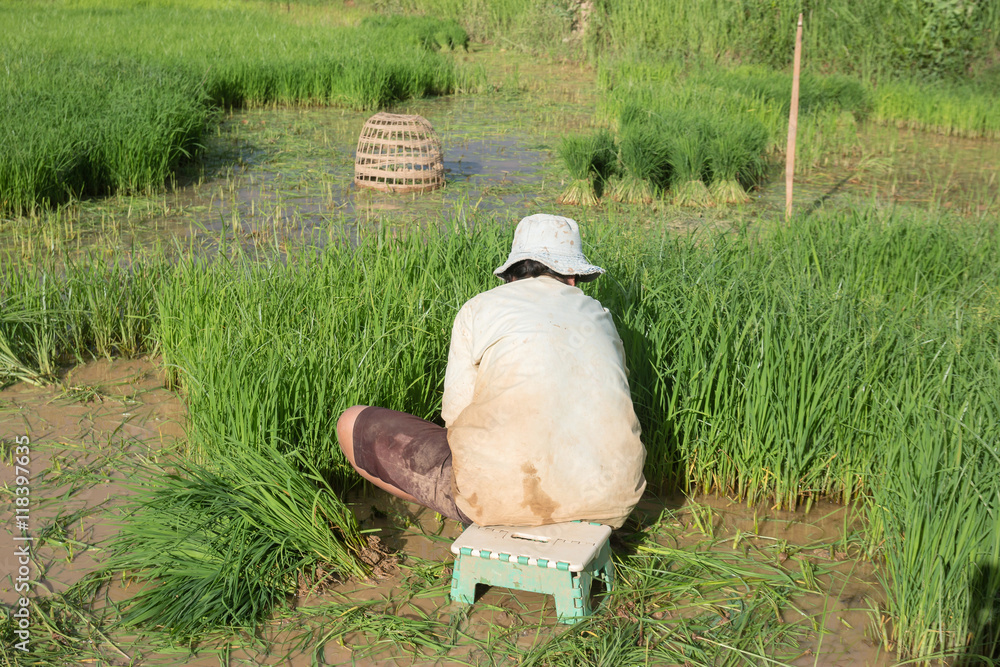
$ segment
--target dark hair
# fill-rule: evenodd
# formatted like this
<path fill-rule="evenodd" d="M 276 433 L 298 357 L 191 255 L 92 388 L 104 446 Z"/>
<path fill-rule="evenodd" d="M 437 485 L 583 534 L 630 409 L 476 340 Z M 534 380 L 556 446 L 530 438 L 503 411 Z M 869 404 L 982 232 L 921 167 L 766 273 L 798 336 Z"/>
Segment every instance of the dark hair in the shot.
<path fill-rule="evenodd" d="M 504 281 L 508 283 L 514 280 L 518 280 L 538 277 L 543 275 L 547 275 L 555 278 L 561 281 L 565 282 L 570 278 L 575 277 L 560 274 L 554 271 L 549 267 L 539 261 L 531 259 L 526 259 L 515 263 L 509 267 L 500 276 Z"/>

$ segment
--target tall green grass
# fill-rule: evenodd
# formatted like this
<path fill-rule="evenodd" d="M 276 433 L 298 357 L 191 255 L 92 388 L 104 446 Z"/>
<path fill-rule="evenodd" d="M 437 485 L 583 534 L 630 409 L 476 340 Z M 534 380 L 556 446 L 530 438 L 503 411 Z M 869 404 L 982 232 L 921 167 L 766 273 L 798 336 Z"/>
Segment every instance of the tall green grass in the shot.
<path fill-rule="evenodd" d="M 600 102 L 599 114 L 612 119 L 632 104 L 653 111 L 696 108 L 705 113 L 722 112 L 755 119 L 767 128 L 772 150 L 781 150 L 787 131 L 791 84 L 791 74 L 758 66 L 732 66 L 664 60 L 648 52 L 634 51 L 599 59 L 598 83 L 607 93 Z M 807 71 L 802 76 L 800 92 L 800 128 L 806 141 L 814 141 L 810 130 L 830 125 L 830 120 L 849 114 L 855 124 L 867 120 L 949 135 L 977 138 L 999 136 L 1000 118 L 996 88 L 967 81 L 949 82 L 929 82 L 917 79 L 892 79 L 870 83 L 842 75 L 821 75 Z M 834 146 L 850 134 L 823 132 L 827 144 Z M 849 125 L 844 128 L 850 133 L 854 128 Z"/>
<path fill-rule="evenodd" d="M 646 109 L 634 104 L 625 104 L 618 115 L 618 142 L 605 129 L 589 136 L 568 137 L 559 151 L 573 180 L 559 200 L 565 203 L 596 203 L 598 196 L 593 184 L 606 184 L 606 195 L 618 202 L 649 204 L 668 192 L 678 205 L 705 206 L 720 202 L 736 203 L 748 200 L 745 188 L 752 188 L 762 180 L 766 166 L 764 154 L 767 144 L 767 133 L 764 127 L 752 119 L 718 110 L 696 113 L 682 107 Z M 617 153 L 614 162 L 593 157 L 613 154 L 617 143 Z M 712 182 L 712 195 L 706 184 Z"/>
<path fill-rule="evenodd" d="M 2 258 L 0 273 L 0 384 L 21 380 L 39 383 L 54 381 L 59 365 L 79 363 L 94 357 L 134 356 L 157 350 L 158 342 L 152 331 L 156 325 L 155 291 L 161 286 L 170 265 L 166 256 L 145 256 L 139 262 L 124 254 L 109 259 L 96 251 L 77 261 L 64 262 L 56 256 L 32 265 L 31 269 L 23 270 L 18 257 L 12 253 Z"/>
<path fill-rule="evenodd" d="M 606 93 L 599 102 L 598 115 L 607 118 L 618 118 L 638 107 L 646 114 L 669 119 L 675 116 L 719 116 L 760 123 L 766 130 L 769 150 L 781 150 L 786 139 L 791 80 L 788 74 L 750 66 L 725 69 L 712 66 L 686 65 L 670 61 L 663 62 L 640 52 L 617 58 L 602 58 L 598 68 L 598 83 Z M 800 126 L 820 122 L 827 116 L 848 113 L 859 121 L 867 117 L 871 108 L 871 94 L 861 83 L 842 76 L 814 76 L 806 74 L 802 79 L 800 98 Z"/>
<path fill-rule="evenodd" d="M 214 7 L 157 2 L 140 5 L 23 2 L 0 8 L 0 199 L 0 209 L 21 213 L 84 196 L 139 191 L 162 186 L 179 162 L 197 151 L 199 139 L 218 108 L 278 104 L 330 104 L 358 109 L 375 109 L 401 99 L 450 92 L 457 82 L 454 63 L 438 52 L 440 31 L 449 45 L 465 45 L 468 36 L 453 22 L 424 18 L 364 23 L 359 27 L 305 27 L 259 5 L 218 4 Z"/>
<path fill-rule="evenodd" d="M 665 190 L 669 182 L 671 165 L 669 151 L 670 137 L 663 134 L 655 124 L 638 122 L 623 127 L 619 143 L 620 176 L 610 188 L 610 197 L 616 201 L 630 203 L 650 203 Z"/>

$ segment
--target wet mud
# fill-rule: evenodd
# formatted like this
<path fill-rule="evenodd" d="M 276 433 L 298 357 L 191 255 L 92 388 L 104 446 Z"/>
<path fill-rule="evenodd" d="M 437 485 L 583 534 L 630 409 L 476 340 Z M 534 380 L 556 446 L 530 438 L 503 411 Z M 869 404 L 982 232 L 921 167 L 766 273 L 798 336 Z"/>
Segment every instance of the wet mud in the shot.
<path fill-rule="evenodd" d="M 367 487 L 346 498 L 363 528 L 380 541 L 377 576 L 369 581 L 347 581 L 316 591 L 304 585 L 255 641 L 247 638 L 168 648 L 149 639 L 107 630 L 100 652 L 110 664 L 215 666 L 249 664 L 311 665 L 319 658 L 329 664 L 453 664 L 456 660 L 476 664 L 505 663 L 563 633 L 567 627 L 556 623 L 554 600 L 548 595 L 488 587 L 472 607 L 450 603 L 451 543 L 462 531 L 462 525 Z M 0 438 L 8 449 L 15 436 L 30 436 L 32 501 L 29 532 L 34 538 L 32 596 L 54 598 L 101 567 L 105 547 L 130 493 L 129 471 L 147 459 L 161 459 L 184 447 L 184 407 L 177 393 L 164 388 L 164 379 L 156 359 L 96 361 L 65 372 L 57 387 L 11 386 L 0 391 Z M 808 514 L 740 505 L 722 498 L 646 497 L 612 543 L 619 558 L 628 558 L 642 543 L 732 558 L 767 571 L 786 570 L 790 578 L 813 577 L 812 592 L 797 595 L 792 606 L 782 610 L 781 623 L 802 625 L 796 665 L 884 665 L 892 662 L 875 640 L 869 611 L 884 599 L 876 571 L 857 548 L 859 527 L 849 508 L 817 502 Z M 88 613 L 98 614 L 128 599 L 138 589 L 116 579 L 97 588 Z M 9 549 L 0 551 L 0 601 L 9 607 L 17 602 L 12 579 L 16 568 Z M 9 542 L 16 533 L 11 504 L 0 515 Z M 3 465 L 6 488 L 13 487 L 13 466 Z"/>

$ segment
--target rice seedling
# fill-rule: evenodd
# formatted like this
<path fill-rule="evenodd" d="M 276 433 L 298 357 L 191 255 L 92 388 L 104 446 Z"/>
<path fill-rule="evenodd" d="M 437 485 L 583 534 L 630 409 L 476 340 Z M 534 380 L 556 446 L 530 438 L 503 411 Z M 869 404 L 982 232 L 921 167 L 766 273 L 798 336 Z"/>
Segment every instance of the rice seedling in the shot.
<path fill-rule="evenodd" d="M 158 329 L 165 361 L 185 388 L 191 409 L 190 434 L 195 451 L 211 458 L 227 450 L 220 436 L 226 434 L 252 446 L 265 441 L 302 449 L 323 471 L 343 480 L 358 480 L 344 461 L 336 442 L 335 423 L 341 412 L 353 404 L 382 405 L 432 419 L 436 416 L 452 317 L 462 302 L 496 282 L 486 267 L 501 260 L 504 242 L 499 231 L 398 233 L 386 229 L 363 238 L 356 249 L 340 243 L 321 251 L 302 251 L 278 271 L 274 260 L 259 262 L 244 253 L 211 261 L 195 258 L 179 263 L 174 275 L 157 293 Z M 405 299 L 386 299 L 387 294 L 408 295 Z"/>
<path fill-rule="evenodd" d="M 976 655 L 994 657 L 1000 633 L 995 623 L 1000 585 L 1000 535 L 995 518 L 1000 510 L 1000 487 L 997 418 L 998 402 L 977 389 L 980 382 L 993 383 L 996 372 L 982 372 L 983 354 L 993 356 L 972 340 L 971 350 L 955 350 L 949 340 L 935 346 L 934 353 L 946 358 L 944 365 L 899 385 L 885 416 L 886 429 L 896 435 L 884 458 L 894 473 L 874 490 L 871 511 L 874 532 L 885 540 L 887 607 L 893 621 L 891 629 L 884 630 L 884 643 L 898 647 L 902 656 L 917 657 L 934 654 L 973 661 Z"/>
<path fill-rule="evenodd" d="M 591 167 L 595 177 L 595 191 L 598 196 L 602 196 L 610 179 L 617 175 L 618 167 L 618 149 L 614 135 L 607 128 L 602 128 L 594 133 L 591 138 L 592 144 L 592 154 Z"/>
<path fill-rule="evenodd" d="M 904 75 L 919 78 L 963 76 L 973 63 L 988 61 L 988 54 L 997 47 L 1000 12 L 992 5 L 978 5 L 959 17 L 934 4 L 920 4 L 899 8 L 889 0 L 877 0 L 859 7 L 844 0 L 824 0 L 807 11 L 804 47 L 807 67 L 821 65 L 826 70 L 868 78 L 890 79 Z M 764 5 L 742 6 L 686 0 L 652 4 L 636 0 L 628 0 L 600 6 L 595 21 L 601 28 L 591 33 L 592 49 L 602 54 L 642 51 L 666 59 L 701 60 L 711 62 L 760 64 L 777 69 L 790 64 L 796 15 L 803 9 L 799 3 L 785 0 Z"/>
<path fill-rule="evenodd" d="M 4 666 L 20 665 L 36 667 L 59 667 L 76 662 L 132 661 L 131 657 L 114 641 L 109 637 L 110 630 L 105 620 L 87 608 L 87 602 L 82 600 L 72 590 L 65 594 L 52 594 L 31 599 L 30 611 L 32 622 L 28 651 L 22 651 L 15 647 L 22 640 L 14 631 L 19 628 L 17 621 L 6 607 L 0 614 L 0 636 L 4 640 L 0 650 L 0 660 Z"/>
<path fill-rule="evenodd" d="M 559 147 L 559 153 L 570 174 L 571 182 L 557 200 L 561 203 L 591 206 L 598 204 L 598 200 L 593 181 L 593 145 L 592 138 L 588 136 L 566 136 Z"/>
<path fill-rule="evenodd" d="M 671 172 L 671 188 L 674 204 L 682 206 L 708 206 L 714 203 L 703 179 L 708 167 L 708 152 L 704 130 L 697 124 L 692 124 L 669 137 L 668 156 Z"/>
<path fill-rule="evenodd" d="M 646 471 L 651 487 L 707 491 L 791 508 L 823 496 L 861 507 L 869 522 L 863 548 L 881 561 L 888 586 L 886 639 L 912 656 L 987 650 L 996 630 L 989 619 L 997 562 L 997 387 L 996 349 L 1000 348 L 996 221 L 961 226 L 944 217 L 867 208 L 853 211 L 818 211 L 785 227 L 742 229 L 688 237 L 621 222 L 614 210 L 585 224 L 588 257 L 608 269 L 608 276 L 583 287 L 614 313 L 628 361 L 633 399 L 648 453 Z M 0 264 L 2 311 L 33 313 L 26 321 L 0 318 L 0 329 L 22 367 L 40 372 L 38 344 L 53 362 L 95 354 L 98 339 L 110 355 L 125 349 L 160 349 L 188 403 L 192 453 L 206 464 L 252 469 L 255 479 L 276 480 L 275 464 L 297 470 L 317 489 L 312 465 L 338 490 L 357 482 L 340 457 L 333 428 L 339 412 L 353 403 L 377 404 L 436 419 L 451 321 L 463 301 L 496 283 L 490 274 L 509 249 L 509 230 L 489 215 L 463 213 L 459 223 L 444 229 L 362 231 L 356 245 L 335 240 L 321 248 L 259 249 L 255 255 L 226 245 L 212 257 L 197 254 L 173 263 L 154 253 L 115 263 L 96 255 L 65 266 Z M 151 511 L 187 517 L 188 527 L 164 522 L 158 545 L 190 535 L 202 575 L 214 562 L 219 592 L 233 575 L 218 563 L 227 558 L 262 564 L 274 543 L 313 543 L 312 526 L 299 511 L 278 526 L 231 508 L 273 502 L 231 482 L 244 477 L 191 464 L 162 498 L 150 490 Z M 265 617 L 293 584 L 292 576 L 239 585 L 241 623 Z M 284 574 L 320 560 L 306 547 L 275 564 Z M 204 500 L 203 520 L 185 513 L 179 497 L 193 488 Z M 165 619 L 195 623 L 163 596 Z M 226 552 L 214 538 L 223 532 L 247 538 Z M 311 507 L 315 492 L 303 483 L 296 506 Z M 587 656 L 622 648 L 617 643 L 587 647 Z M 115 323 L 114 309 L 134 315 L 134 326 Z M 229 622 L 219 609 L 197 613 L 218 623 Z M 612 630 L 627 644 L 632 627 Z"/>
<path fill-rule="evenodd" d="M 92 356 L 134 356 L 154 350 L 156 343 L 150 336 L 155 306 L 153 290 L 160 281 L 168 259 L 162 256 L 142 262 L 138 268 L 130 257 L 122 256 L 106 261 L 95 253 L 77 261 L 65 262 L 52 257 L 41 260 L 25 270 L 13 259 L 0 262 L 0 382 L 20 380 L 38 383 L 53 381 L 58 365 L 71 360 L 80 362 Z"/>
<path fill-rule="evenodd" d="M 343 645 L 346 638 L 350 638 L 352 654 L 378 660 L 380 651 L 403 649 L 417 658 L 444 657 L 450 650 L 456 648 L 457 632 L 446 622 L 430 617 L 416 606 L 410 606 L 401 614 L 403 604 L 380 601 L 368 601 L 346 600 L 335 601 L 298 610 L 299 623 L 307 628 L 293 639 L 289 654 L 303 652 L 321 665 L 326 646 L 333 642 Z"/>
<path fill-rule="evenodd" d="M 365 17 L 359 25 L 363 28 L 377 28 L 396 33 L 401 41 L 408 41 L 423 48 L 438 48 L 445 51 L 459 48 L 468 50 L 469 35 L 454 19 L 444 20 L 426 16 L 375 15 Z"/>
<path fill-rule="evenodd" d="M 710 195 L 716 201 L 722 203 L 744 203 L 751 200 L 745 190 L 753 186 L 764 176 L 765 164 L 763 156 L 767 141 L 766 130 L 758 123 L 751 121 L 740 122 L 734 119 L 727 119 L 716 125 L 714 136 L 708 141 L 707 150 L 708 155 L 707 162 L 711 176 Z"/>
<path fill-rule="evenodd" d="M 1000 138 L 1000 109 L 996 103 L 995 90 L 981 89 L 973 83 L 941 83 L 929 84 L 925 82 L 900 80 L 883 82 L 875 90 L 873 118 L 876 122 L 948 135 L 978 138 Z"/>
<path fill-rule="evenodd" d="M 960 136 L 987 137 L 996 135 L 998 119 L 993 93 L 973 82 L 928 84 L 920 80 L 880 81 L 873 85 L 843 76 L 805 75 L 802 80 L 800 95 L 800 127 L 807 159 L 804 165 L 818 161 L 821 156 L 857 142 L 857 126 L 869 119 L 882 123 Z M 600 114 L 606 118 L 617 117 L 622 125 L 636 115 L 670 117 L 694 108 L 706 110 L 700 116 L 730 120 L 724 122 L 760 122 L 766 129 L 768 139 L 766 151 L 777 152 L 783 150 L 787 127 L 790 81 L 787 74 L 758 66 L 722 67 L 715 64 L 691 65 L 681 68 L 675 63 L 653 64 L 639 54 L 620 58 L 605 58 L 599 62 L 598 81 L 607 93 L 600 101 Z"/>
<path fill-rule="evenodd" d="M 669 177 L 670 166 L 668 162 L 667 147 L 668 139 L 661 128 L 649 123 L 627 125 L 621 132 L 619 154 L 621 169 L 621 176 L 609 186 L 609 195 L 617 202 L 651 204 L 665 187 Z"/>
<path fill-rule="evenodd" d="M 453 62 L 435 51 L 434 35 L 441 31 L 454 46 L 466 45 L 468 39 L 454 21 L 403 17 L 352 27 L 323 28 L 299 26 L 259 5 L 210 8 L 155 3 L 127 9 L 102 7 L 29 5 L 0 8 L 0 60 L 4 65 L 0 86 L 0 209 L 22 214 L 82 197 L 160 189 L 181 162 L 197 154 L 204 130 L 214 122 L 218 108 L 283 104 L 333 104 L 358 109 L 374 109 L 406 98 L 450 92 L 457 81 Z"/>
<path fill-rule="evenodd" d="M 617 559 L 615 590 L 601 598 L 601 604 L 592 617 L 537 641 L 528 651 L 508 637 L 500 637 L 484 649 L 491 656 L 517 656 L 526 665 L 567 664 L 644 664 L 648 661 L 666 664 L 735 665 L 787 660 L 800 651 L 797 641 L 803 633 L 803 626 L 785 622 L 783 610 L 793 608 L 792 597 L 804 590 L 790 575 L 777 566 L 765 567 L 734 555 L 697 548 L 672 549 L 647 539 L 638 545 L 636 554 Z"/>
<path fill-rule="evenodd" d="M 107 569 L 144 585 L 129 601 L 120 623 L 162 628 L 181 639 L 218 630 L 255 629 L 305 581 L 313 585 L 335 577 L 364 576 L 365 569 L 357 558 L 363 546 L 354 517 L 307 459 L 268 448 L 249 449 L 237 441 L 229 441 L 231 451 L 208 468 L 191 463 L 178 463 L 176 473 L 157 465 L 144 471 L 145 481 L 112 546 L 112 554 Z"/>
<path fill-rule="evenodd" d="M 589 135 L 572 135 L 564 138 L 558 151 L 570 174 L 571 182 L 558 199 L 559 203 L 576 204 L 591 206 L 597 204 L 607 182 L 616 169 L 616 153 L 614 137 L 608 130 L 603 129 Z"/>

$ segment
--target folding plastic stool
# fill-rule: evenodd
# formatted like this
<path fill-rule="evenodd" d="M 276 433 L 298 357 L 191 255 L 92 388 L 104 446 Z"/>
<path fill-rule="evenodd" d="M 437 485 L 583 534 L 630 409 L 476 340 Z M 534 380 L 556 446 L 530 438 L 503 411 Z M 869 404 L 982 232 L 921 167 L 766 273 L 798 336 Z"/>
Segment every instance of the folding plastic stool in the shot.
<path fill-rule="evenodd" d="M 474 603 L 476 584 L 482 584 L 554 595 L 559 622 L 572 623 L 592 614 L 590 595 L 594 577 L 604 580 L 607 592 L 612 589 L 614 576 L 609 539 L 611 528 L 602 524 L 577 521 L 538 527 L 496 526 L 488 527 L 472 525 L 452 544 L 451 550 L 456 556 L 452 577 L 451 600 L 469 604 Z"/>

